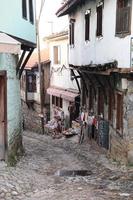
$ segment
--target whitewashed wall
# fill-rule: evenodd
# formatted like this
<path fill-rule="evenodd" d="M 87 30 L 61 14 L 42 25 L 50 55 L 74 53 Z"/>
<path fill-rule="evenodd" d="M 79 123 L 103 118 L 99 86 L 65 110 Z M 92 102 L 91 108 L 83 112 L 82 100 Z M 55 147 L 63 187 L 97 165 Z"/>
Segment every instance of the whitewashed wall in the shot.
<path fill-rule="evenodd" d="M 66 89 L 74 89 L 78 90 L 75 80 L 71 81 L 70 76 L 70 72 L 68 62 L 68 52 L 69 48 L 68 43 L 68 39 L 62 39 L 64 40 L 52 41 L 49 43 L 50 51 L 51 69 L 51 74 L 50 85 L 52 86 L 61 88 Z M 60 46 L 61 50 L 61 63 L 59 65 L 55 64 L 54 65 L 54 61 L 53 48 L 55 46 Z M 69 101 L 63 99 L 63 106 L 62 110 L 64 111 L 66 126 L 67 128 L 69 125 L 69 113 L 68 111 Z M 53 116 L 53 113 L 52 98 L 50 98 L 50 117 L 52 120 Z M 57 69 L 62 67 L 63 65 L 68 69 L 63 68 L 62 72 L 55 72 Z M 52 69 L 53 67 L 53 71 Z"/>
<path fill-rule="evenodd" d="M 118 61 L 118 66 L 122 68 L 125 68 L 130 67 L 130 41 L 131 35 L 133 36 L 133 25 L 132 28 L 132 34 L 122 38 L 116 37 L 115 35 L 116 19 L 116 0 L 104 0 L 103 19 L 103 38 L 98 39 L 96 36 L 96 25 L 97 21 L 96 4 L 98 1 L 87 1 L 87 3 L 79 9 L 79 8 L 69 17 L 76 19 L 75 26 L 75 44 L 74 48 L 70 47 L 69 59 L 69 63 L 71 64 L 78 65 L 86 65 L 92 62 L 95 64 L 100 64 L 116 60 Z M 85 42 L 85 21 L 84 17 L 86 9 L 91 9 L 90 28 L 90 42 L 86 43 Z M 133 13 L 132 11 L 132 15 L 133 17 Z"/>
<path fill-rule="evenodd" d="M 70 72 L 68 64 L 68 39 L 64 39 L 66 40 L 55 41 L 51 42 L 50 45 L 50 51 L 51 67 L 51 83 L 50 81 L 51 86 L 60 87 L 66 89 L 70 88 L 73 89 L 78 89 L 75 81 L 76 80 L 72 81 L 71 82 L 70 76 Z M 53 57 L 53 47 L 56 46 L 60 46 L 61 50 L 61 64 L 57 65 L 57 63 L 55 66 L 53 59 L 54 55 Z M 60 73 L 60 69 L 59 72 L 55 72 L 57 69 L 62 67 L 63 65 L 68 69 L 63 68 L 63 69 Z M 53 67 L 53 71 L 52 69 Z"/>

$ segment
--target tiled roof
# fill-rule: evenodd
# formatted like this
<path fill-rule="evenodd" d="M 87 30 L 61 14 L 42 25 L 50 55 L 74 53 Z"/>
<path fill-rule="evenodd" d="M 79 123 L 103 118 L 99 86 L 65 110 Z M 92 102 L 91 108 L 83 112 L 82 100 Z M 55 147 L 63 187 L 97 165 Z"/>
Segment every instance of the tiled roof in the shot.
<path fill-rule="evenodd" d="M 38 63 L 38 53 L 36 49 L 35 49 L 28 62 L 25 68 L 30 68 L 28 69 L 35 67 Z M 44 62 L 49 61 L 49 49 L 47 48 L 43 49 L 41 51 L 41 62 Z"/>

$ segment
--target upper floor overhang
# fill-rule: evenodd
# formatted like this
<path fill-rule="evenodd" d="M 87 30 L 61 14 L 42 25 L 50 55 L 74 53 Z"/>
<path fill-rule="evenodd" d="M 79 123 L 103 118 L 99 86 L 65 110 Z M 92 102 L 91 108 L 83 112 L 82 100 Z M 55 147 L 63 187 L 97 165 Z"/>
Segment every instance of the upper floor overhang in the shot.
<path fill-rule="evenodd" d="M 58 17 L 66 15 L 72 12 L 74 11 L 72 10 L 75 10 L 78 5 L 80 5 L 84 4 L 86 0 L 67 0 L 66 3 L 62 4 L 64 5 L 60 7 L 56 13 L 56 14 Z"/>
<path fill-rule="evenodd" d="M 3 0 L 0 9 L 0 14 L 1 12 L 0 21 L 0 32 L 2 32 L 12 37 L 17 40 L 22 44 L 26 45 L 30 47 L 35 47 L 37 42 L 36 41 L 36 7 L 35 0 L 23 0 L 25 1 L 19 0 L 10 1 L 8 0 Z"/>

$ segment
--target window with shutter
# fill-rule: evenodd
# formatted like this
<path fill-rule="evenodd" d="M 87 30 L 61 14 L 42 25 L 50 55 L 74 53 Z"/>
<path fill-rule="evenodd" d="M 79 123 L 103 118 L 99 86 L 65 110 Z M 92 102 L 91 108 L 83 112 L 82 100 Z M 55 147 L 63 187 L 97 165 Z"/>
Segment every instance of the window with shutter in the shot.
<path fill-rule="evenodd" d="M 28 87 L 27 91 L 28 89 L 28 92 L 36 92 L 37 88 L 36 83 L 36 75 L 32 74 L 33 75 L 28 75 L 27 79 L 28 77 L 28 84 L 27 82 Z"/>
<path fill-rule="evenodd" d="M 103 4 L 102 4 L 98 6 L 97 9 L 97 26 L 96 35 L 97 37 L 102 36 L 102 28 L 103 14 Z"/>
<path fill-rule="evenodd" d="M 90 39 L 90 10 L 87 10 L 85 14 L 85 41 L 89 41 Z"/>
<path fill-rule="evenodd" d="M 117 9 L 116 13 L 117 11 L 116 16 L 116 34 L 128 34 L 130 33 L 131 19 L 131 0 L 117 0 Z"/>
<path fill-rule="evenodd" d="M 53 60 L 54 64 L 60 64 L 61 62 L 61 51 L 60 46 L 54 46 L 53 49 Z"/>
<path fill-rule="evenodd" d="M 74 29 L 75 19 L 71 19 L 70 21 L 69 28 L 69 43 L 70 45 L 74 45 Z"/>
<path fill-rule="evenodd" d="M 27 19 L 27 7 L 26 0 L 22 0 L 22 17 L 26 19 Z"/>
<path fill-rule="evenodd" d="M 34 19 L 33 8 L 33 1 L 31 0 L 29 0 L 29 19 L 31 23 L 34 23 Z"/>

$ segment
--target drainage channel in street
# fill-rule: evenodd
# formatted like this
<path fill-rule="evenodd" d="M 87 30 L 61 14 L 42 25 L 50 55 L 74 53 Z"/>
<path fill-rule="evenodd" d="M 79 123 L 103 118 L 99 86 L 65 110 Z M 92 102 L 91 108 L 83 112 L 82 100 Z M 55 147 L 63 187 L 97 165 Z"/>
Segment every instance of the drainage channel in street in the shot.
<path fill-rule="evenodd" d="M 55 175 L 60 176 L 77 177 L 75 176 L 88 176 L 92 175 L 92 172 L 87 170 L 58 170 L 55 174 Z"/>

